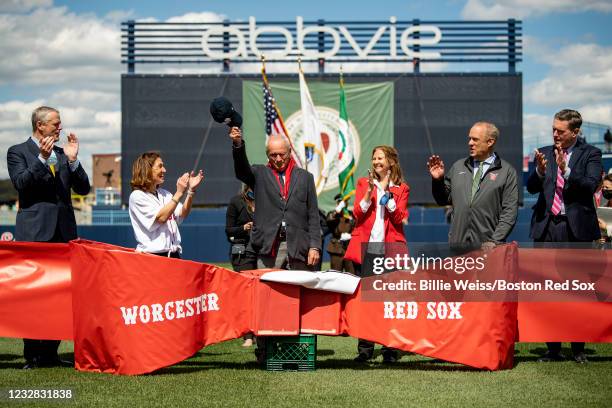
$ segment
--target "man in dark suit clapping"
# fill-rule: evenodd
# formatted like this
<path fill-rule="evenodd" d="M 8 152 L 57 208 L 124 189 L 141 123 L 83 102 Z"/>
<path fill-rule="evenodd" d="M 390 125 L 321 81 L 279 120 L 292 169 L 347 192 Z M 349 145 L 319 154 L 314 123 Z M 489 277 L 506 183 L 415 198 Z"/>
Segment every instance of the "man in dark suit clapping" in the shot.
<path fill-rule="evenodd" d="M 237 178 L 253 189 L 255 196 L 255 212 L 250 244 L 258 258 L 258 268 L 272 268 L 301 270 L 313 268 L 319 262 L 321 247 L 321 239 L 317 197 L 313 176 L 305 170 L 297 167 L 291 156 L 291 149 L 287 140 L 277 136 L 270 137 L 266 147 L 268 159 L 267 165 L 250 165 L 247 156 L 240 128 L 232 127 L 229 134 L 233 145 L 234 168 Z"/>
<path fill-rule="evenodd" d="M 88 194 L 90 189 L 88 177 L 78 159 L 79 142 L 77 136 L 70 133 L 63 149 L 54 145 L 60 140 L 61 122 L 59 111 L 50 107 L 43 106 L 34 110 L 31 117 L 32 129 L 32 136 L 22 143 L 9 148 L 7 156 L 8 171 L 12 182 L 18 192 L 19 206 L 15 229 L 15 240 L 20 241 L 43 242 L 67 242 L 77 237 L 77 228 L 71 200 L 71 189 L 82 195 Z M 42 366 L 73 365 L 59 359 L 57 352 L 60 340 L 38 340 L 24 339 L 24 356 L 26 361 L 25 370 Z"/>
<path fill-rule="evenodd" d="M 559 243 L 580 242 L 591 242 L 600 238 L 600 234 L 593 196 L 601 180 L 602 168 L 602 154 L 600 150 L 588 144 L 578 137 L 582 121 L 580 113 L 574 110 L 564 109 L 555 115 L 552 128 L 554 144 L 535 151 L 535 170 L 530 174 L 527 185 L 528 191 L 533 194 L 540 193 L 534 209 L 531 224 L 531 235 L 535 242 L 555 242 Z M 555 361 L 565 359 L 561 353 L 561 342 L 548 342 L 548 351 L 539 361 Z M 584 343 L 575 342 L 571 344 L 574 360 L 580 363 L 588 362 L 584 354 Z"/>

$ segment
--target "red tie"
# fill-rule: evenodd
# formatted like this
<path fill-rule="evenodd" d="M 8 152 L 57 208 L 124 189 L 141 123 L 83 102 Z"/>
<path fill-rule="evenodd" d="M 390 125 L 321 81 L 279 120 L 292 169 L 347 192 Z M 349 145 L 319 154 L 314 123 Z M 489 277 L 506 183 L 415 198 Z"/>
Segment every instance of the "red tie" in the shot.
<path fill-rule="evenodd" d="M 559 167 L 558 166 L 557 172 L 555 193 L 552 207 L 551 211 L 556 217 L 561 211 L 563 200 L 563 194 L 562 196 L 565 180 Z M 563 154 L 563 159 L 567 164 L 567 153 L 564 149 Z"/>

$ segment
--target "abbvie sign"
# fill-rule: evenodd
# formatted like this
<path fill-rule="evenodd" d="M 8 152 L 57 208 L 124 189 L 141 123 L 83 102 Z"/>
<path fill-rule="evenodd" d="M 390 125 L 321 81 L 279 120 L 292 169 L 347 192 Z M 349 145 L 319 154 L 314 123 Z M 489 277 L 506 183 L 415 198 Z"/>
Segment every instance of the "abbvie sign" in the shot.
<path fill-rule="evenodd" d="M 415 46 L 429 46 L 438 44 L 443 36 L 438 26 L 428 25 L 412 25 L 398 33 L 395 16 L 389 19 L 389 25 L 381 25 L 367 42 L 361 46 L 345 25 L 314 25 L 305 27 L 303 19 L 299 15 L 296 19 L 296 37 L 284 26 L 257 26 L 255 17 L 250 17 L 248 27 L 243 24 L 238 25 L 216 26 L 207 29 L 202 36 L 201 43 L 204 54 L 212 59 L 253 60 L 261 58 L 262 53 L 269 60 L 286 60 L 294 61 L 299 55 L 304 59 L 322 59 L 332 60 L 337 57 L 343 43 L 347 44 L 354 52 L 354 56 L 341 56 L 345 59 L 365 59 L 386 61 L 390 60 L 431 59 L 440 59 L 440 52 L 415 50 Z M 284 46 L 280 40 L 279 48 L 260 50 L 257 41 L 262 34 L 284 37 Z M 303 40 L 308 36 L 317 36 L 321 33 L 326 36 L 326 49 L 322 51 L 306 47 Z M 224 49 L 218 46 L 224 35 L 229 37 L 230 48 Z M 386 54 L 381 54 L 380 51 L 373 52 L 375 45 L 381 45 L 384 37 Z M 400 50 L 397 49 L 398 37 Z"/>

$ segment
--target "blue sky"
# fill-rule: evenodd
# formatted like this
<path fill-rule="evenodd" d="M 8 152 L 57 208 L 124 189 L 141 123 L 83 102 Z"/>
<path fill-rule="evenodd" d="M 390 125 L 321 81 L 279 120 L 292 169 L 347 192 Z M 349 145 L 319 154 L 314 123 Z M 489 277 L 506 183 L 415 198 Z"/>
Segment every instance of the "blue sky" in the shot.
<path fill-rule="evenodd" d="M 416 18 L 442 20 L 474 19 L 478 20 L 515 18 L 523 20 L 524 60 L 518 67 L 524 77 L 524 130 L 526 145 L 548 142 L 552 115 L 561 108 L 572 107 L 579 109 L 587 121 L 612 124 L 612 38 L 609 30 L 612 20 L 612 1 L 608 0 L 536 0 L 529 2 L 524 0 L 370 1 L 329 1 L 311 0 L 306 2 L 250 1 L 124 1 L 4 0 L 0 3 L 0 50 L 4 57 L 0 63 L 0 151 L 20 141 L 29 133 L 28 118 L 32 108 L 44 103 L 60 107 L 65 128 L 76 132 L 82 140 L 81 157 L 88 168 L 91 164 L 91 154 L 116 152 L 120 151 L 120 76 L 127 69 L 119 63 L 119 22 L 131 19 L 155 19 L 160 21 L 189 16 L 205 20 L 213 17 L 244 21 L 251 15 L 262 21 L 294 21 L 298 15 L 307 20 L 387 20 L 392 15 L 401 20 Z M 456 65 L 445 69 L 454 71 L 475 70 L 479 67 Z M 3 159 L 0 163 L 0 178 L 7 177 L 6 164 Z"/>

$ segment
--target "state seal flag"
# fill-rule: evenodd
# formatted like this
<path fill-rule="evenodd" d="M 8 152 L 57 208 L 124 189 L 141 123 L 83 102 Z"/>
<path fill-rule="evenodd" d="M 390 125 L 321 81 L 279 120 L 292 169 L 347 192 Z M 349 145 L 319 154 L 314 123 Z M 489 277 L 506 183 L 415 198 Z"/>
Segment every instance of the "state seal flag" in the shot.
<path fill-rule="evenodd" d="M 318 195 L 322 192 L 327 180 L 325 154 L 321 136 L 323 127 L 320 120 L 308 88 L 302 69 L 300 67 L 299 74 L 301 108 L 303 120 L 303 138 L 305 162 L 305 169 L 313 175 L 317 192 Z"/>

